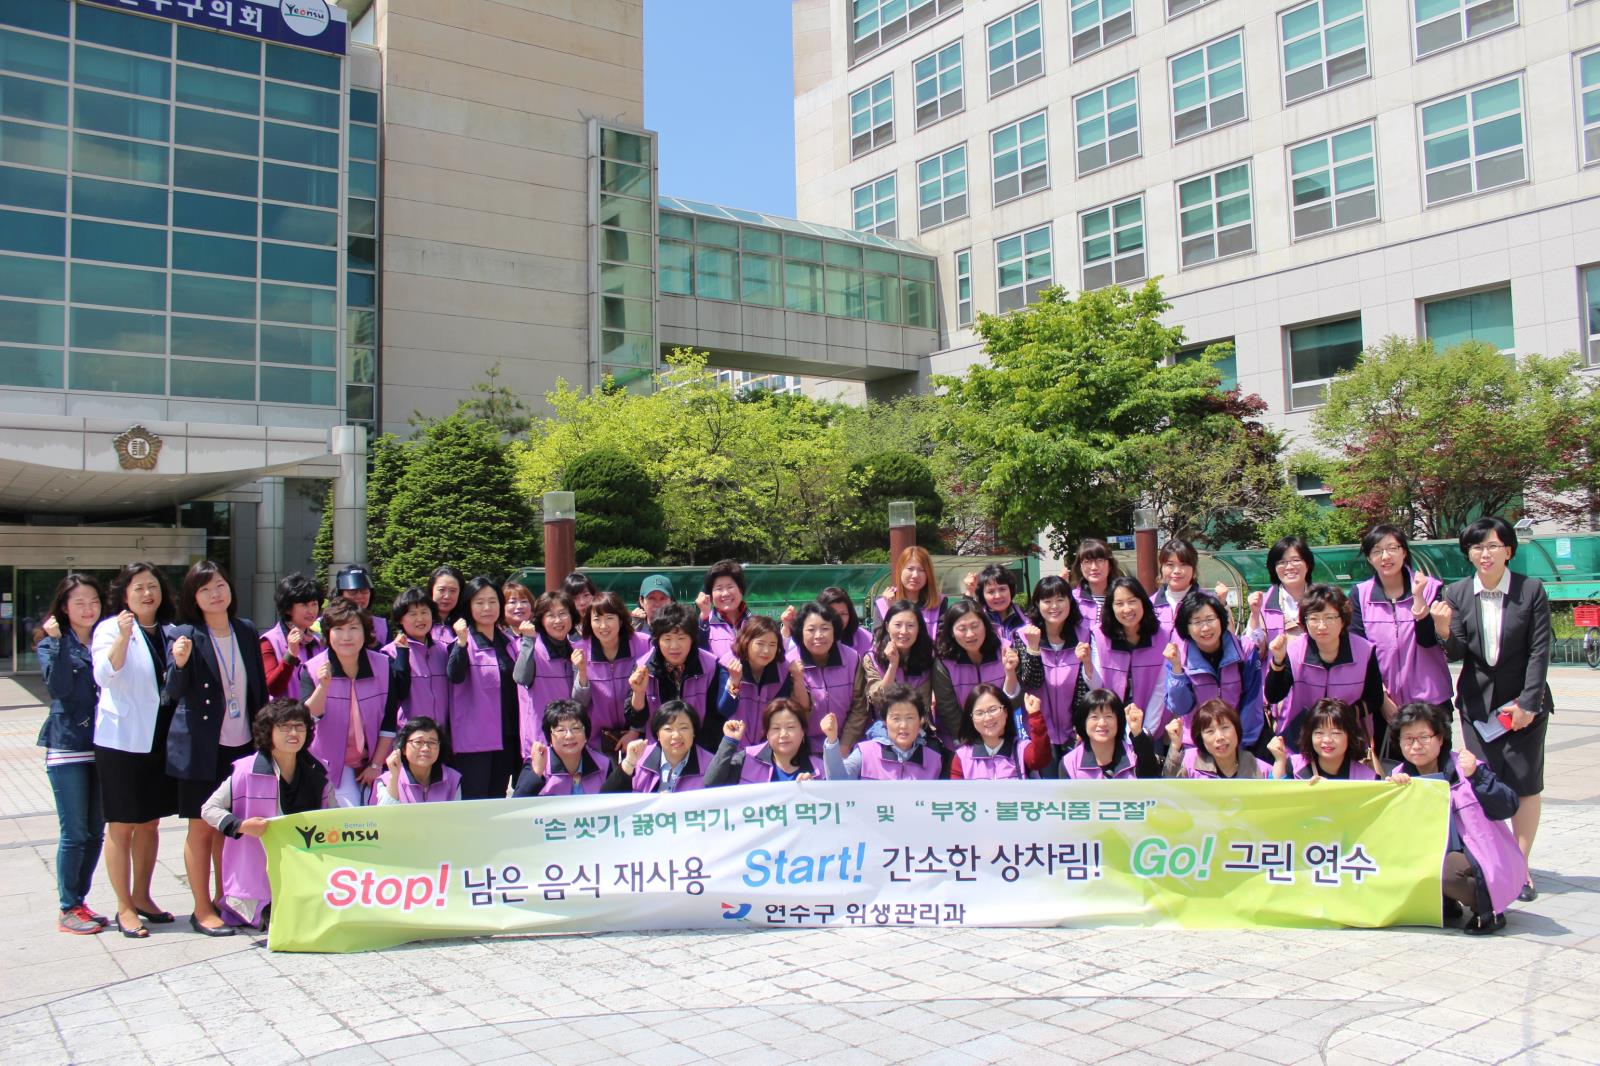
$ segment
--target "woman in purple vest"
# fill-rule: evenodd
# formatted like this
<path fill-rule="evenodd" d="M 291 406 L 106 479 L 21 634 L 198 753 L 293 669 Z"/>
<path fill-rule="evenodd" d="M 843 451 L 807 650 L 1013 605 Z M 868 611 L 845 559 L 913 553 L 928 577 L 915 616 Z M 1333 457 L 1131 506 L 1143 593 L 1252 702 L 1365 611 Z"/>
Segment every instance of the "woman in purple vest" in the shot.
<path fill-rule="evenodd" d="M 833 611 L 841 621 L 840 642 L 856 651 L 858 655 L 864 655 L 872 646 L 873 633 L 863 626 L 852 599 L 843 588 L 832 586 L 822 589 L 816 601 Z"/>
<path fill-rule="evenodd" d="M 436 638 L 437 615 L 435 606 L 422 588 L 414 586 L 399 594 L 390 615 L 395 638 L 379 650 L 394 660 L 398 667 L 392 681 L 399 691 L 396 724 L 401 730 L 412 717 L 427 717 L 442 730 L 449 730 L 449 684 L 446 674 L 448 646 Z"/>
<path fill-rule="evenodd" d="M 261 637 L 259 645 L 269 698 L 288 698 L 303 699 L 309 695 L 315 684 L 303 665 L 322 650 L 319 636 L 312 627 L 320 614 L 321 593 L 316 583 L 301 573 L 291 573 L 278 582 L 275 598 L 278 622 Z"/>
<path fill-rule="evenodd" d="M 915 603 L 922 614 L 925 627 L 931 637 L 936 637 L 940 618 L 946 606 L 946 602 L 937 585 L 931 557 L 924 547 L 913 545 L 904 549 L 894 563 L 892 583 L 874 603 L 875 616 L 881 621 L 895 602 L 905 600 Z"/>
<path fill-rule="evenodd" d="M 222 898 L 232 925 L 241 924 L 267 930 L 271 897 L 265 853 L 260 841 L 271 818 L 332 807 L 337 801 L 321 763 L 306 750 L 316 730 L 308 709 L 298 700 L 278 699 L 267 704 L 253 717 L 252 732 L 256 751 L 239 757 L 203 805 L 202 816 L 210 827 L 222 835 Z"/>
<path fill-rule="evenodd" d="M 1036 775 L 1054 760 L 1039 698 L 1030 694 L 1025 697 L 1027 736 L 1019 734 L 1012 701 L 996 686 L 980 683 L 969 695 L 963 708 L 963 721 L 957 736 L 958 744 L 948 769 L 948 777 L 953 780 L 1020 779 Z"/>
<path fill-rule="evenodd" d="M 1060 777 L 1076 780 L 1150 778 L 1161 777 L 1162 769 L 1150 737 L 1143 729 L 1145 714 L 1137 705 L 1125 702 L 1117 693 L 1104 689 L 1092 689 L 1076 710 L 1075 732 L 1082 740 L 1061 758 Z"/>
<path fill-rule="evenodd" d="M 716 703 L 727 682 L 727 672 L 710 652 L 695 646 L 699 630 L 690 609 L 678 604 L 669 604 L 658 612 L 651 623 L 651 650 L 639 660 L 629 678 L 630 696 L 628 723 L 635 728 L 643 724 L 647 712 L 652 714 L 667 703 L 680 700 L 694 707 L 700 747 L 707 748 L 720 744 L 722 717 Z"/>
<path fill-rule="evenodd" d="M 1066 579 L 1053 575 L 1042 578 L 1032 591 L 1028 624 L 1019 629 L 1012 640 L 1020 656 L 1018 677 L 1024 691 L 1039 697 L 1054 756 L 1044 775 L 1052 776 L 1061 756 L 1077 742 L 1073 731 L 1074 707 L 1090 690 L 1077 651 L 1082 646 L 1087 654 L 1089 631 Z"/>
<path fill-rule="evenodd" d="M 1375 761 L 1361 713 L 1351 704 L 1336 698 L 1322 698 L 1304 714 L 1300 745 L 1289 756 L 1291 777 L 1314 781 L 1324 778 L 1358 781 L 1375 781 L 1380 777 L 1372 765 Z"/>
<path fill-rule="evenodd" d="M 841 743 L 844 754 L 848 755 L 863 736 L 871 735 L 880 739 L 884 736 L 881 718 L 883 692 L 894 686 L 903 685 L 919 693 L 925 706 L 931 705 L 934 650 L 931 636 L 915 603 L 901 599 L 893 604 L 873 635 L 873 646 L 859 659 L 850 712 L 843 725 Z"/>
<path fill-rule="evenodd" d="M 1235 710 L 1242 727 L 1242 745 L 1264 759 L 1272 732 L 1264 717 L 1262 687 L 1262 664 L 1254 646 L 1245 646 L 1226 629 L 1227 609 L 1214 593 L 1193 589 L 1178 609 L 1173 640 L 1163 648 L 1167 664 L 1164 685 L 1165 714 L 1156 731 L 1164 731 L 1170 721 L 1180 721 L 1184 747 L 1194 747 L 1188 715 L 1199 705 L 1218 697 Z"/>
<path fill-rule="evenodd" d="M 1391 724 L 1404 757 L 1391 778 L 1402 785 L 1414 777 L 1435 777 L 1449 782 L 1451 806 L 1449 836 L 1442 875 L 1445 921 L 1461 918 L 1463 904 L 1474 910 L 1462 931 L 1477 936 L 1491 933 L 1505 926 L 1504 911 L 1518 896 L 1527 879 L 1527 865 L 1508 822 L 1519 806 L 1515 791 L 1467 750 L 1451 754 L 1450 703 L 1412 702 L 1401 708 Z"/>
<path fill-rule="evenodd" d="M 447 737 L 433 720 L 425 716 L 415 716 L 401 728 L 394 747 L 386 761 L 386 770 L 373 785 L 372 802 L 376 805 L 453 801 L 461 799 L 459 773 L 445 765 L 450 756 Z"/>
<path fill-rule="evenodd" d="M 1376 576 L 1353 586 L 1350 595 L 1351 609 L 1350 632 L 1373 643 L 1385 688 L 1389 713 L 1402 704 L 1419 701 L 1429 703 L 1449 702 L 1452 691 L 1447 655 L 1429 615 L 1432 604 L 1441 598 L 1443 583 L 1412 569 L 1407 538 L 1396 526 L 1385 524 L 1374 526 L 1361 540 L 1361 550 Z"/>
<path fill-rule="evenodd" d="M 735 560 L 722 560 L 710 566 L 704 578 L 702 592 L 696 597 L 699 619 L 698 645 L 711 653 L 718 663 L 727 667 L 732 662 L 732 646 L 739 632 L 751 616 L 745 601 L 746 578 L 741 565 Z"/>
<path fill-rule="evenodd" d="M 612 760 L 595 752 L 589 744 L 591 729 L 589 716 L 581 704 L 575 699 L 555 699 L 546 706 L 542 715 L 542 732 L 546 742 L 534 741 L 528 759 L 523 765 L 514 792 L 514 797 L 553 796 L 597 794 L 608 775 Z"/>
<path fill-rule="evenodd" d="M 575 605 L 563 591 L 543 593 L 532 607 L 532 617 L 519 622 L 517 630 L 521 638 L 520 653 L 512 675 L 519 686 L 520 753 L 525 760 L 533 742 L 539 737 L 545 708 L 555 700 L 577 698 L 577 663 L 586 657 L 584 651 L 573 643 L 579 621 Z"/>
<path fill-rule="evenodd" d="M 847 755 L 842 755 L 838 741 L 839 721 L 832 713 L 822 718 L 821 727 L 825 738 L 824 761 L 828 780 L 936 780 L 947 776 L 949 755 L 931 746 L 926 737 L 930 714 L 920 694 L 902 685 L 887 687 L 881 694 L 884 737 L 867 736 Z"/>
<path fill-rule="evenodd" d="M 1369 725 L 1375 716 L 1382 737 L 1384 692 L 1377 658 L 1370 642 L 1347 631 L 1351 608 L 1343 592 L 1334 586 L 1319 584 L 1308 588 L 1299 604 L 1301 630 L 1296 637 L 1282 631 L 1269 643 L 1270 668 L 1263 683 L 1266 702 L 1281 706 L 1279 730 L 1293 751 L 1303 747 L 1298 725 L 1308 709 L 1324 698 L 1334 698 L 1356 706 Z"/>
<path fill-rule="evenodd" d="M 592 730 L 587 743 L 597 752 L 611 760 L 618 749 L 638 735 L 626 725 L 630 694 L 628 680 L 638 660 L 650 652 L 650 634 L 634 630 L 632 614 L 616 592 L 602 592 L 592 600 L 583 624 L 589 640 L 581 649 L 584 654 L 577 660 L 574 682 L 574 698 L 587 708 Z"/>
<path fill-rule="evenodd" d="M 372 610 L 373 587 L 367 567 L 351 565 L 344 568 L 335 576 L 334 597 L 346 599 L 371 616 L 373 639 L 373 647 L 379 647 L 388 643 L 390 636 L 386 618 Z"/>
<path fill-rule="evenodd" d="M 1091 659 L 1089 664 L 1094 686 L 1112 691 L 1124 702 L 1136 705 L 1153 724 L 1164 718 L 1166 666 L 1164 651 L 1172 639 L 1172 631 L 1160 623 L 1138 578 L 1125 575 L 1114 579 L 1108 587 L 1107 606 L 1091 633 Z"/>
<path fill-rule="evenodd" d="M 460 572 L 454 566 L 442 565 L 434 570 L 430 576 L 428 590 L 435 607 L 437 618 L 435 625 L 435 641 L 447 645 L 455 643 L 455 623 L 465 617 L 465 606 L 461 602 L 461 595 L 465 582 Z"/>
<path fill-rule="evenodd" d="M 823 740 L 819 722 L 824 715 L 833 714 L 842 722 L 847 717 L 853 700 L 859 657 L 854 650 L 841 644 L 838 638 L 841 627 L 837 615 L 826 607 L 815 601 L 802 605 L 798 617 L 799 642 L 787 655 L 791 670 L 799 665 L 801 683 L 794 686 L 792 699 L 809 714 L 808 735 L 815 746 Z"/>
<path fill-rule="evenodd" d="M 946 609 L 935 644 L 935 659 L 932 686 L 938 738 L 947 750 L 953 750 L 966 699 L 979 683 L 999 686 L 1011 699 L 1020 699 L 1021 687 L 1018 677 L 1020 658 L 1015 648 L 1002 642 L 977 600 L 962 596 Z"/>
<path fill-rule="evenodd" d="M 749 737 L 752 743 L 759 743 L 765 708 L 776 698 L 789 699 L 796 683 L 803 685 L 804 666 L 797 660 L 786 660 L 780 656 L 781 638 L 777 622 L 767 616 L 755 615 L 750 617 L 735 639 L 731 651 L 732 662 L 727 666 L 727 681 L 719 693 L 719 713 L 728 721 L 737 720 L 745 725 L 740 735 Z M 724 728 L 724 740 L 730 734 Z"/>
<path fill-rule="evenodd" d="M 589 611 L 594 601 L 601 595 L 601 591 L 588 576 L 580 571 L 574 571 L 564 579 L 561 589 L 572 601 L 579 620 L 578 636 L 587 639 Z"/>
<path fill-rule="evenodd" d="M 733 717 L 723 725 L 724 737 L 705 775 L 705 787 L 819 779 L 826 778 L 821 758 L 813 756 L 806 726 L 804 709 L 788 698 L 775 698 L 764 707 L 759 723 L 764 742 L 758 742 L 747 748 L 740 748 L 747 734 L 745 720 Z"/>
<path fill-rule="evenodd" d="M 1078 604 L 1080 613 L 1091 630 L 1098 627 L 1103 606 L 1106 602 L 1112 581 L 1123 575 L 1110 547 L 1104 540 L 1087 536 L 1078 544 L 1071 569 L 1062 575 L 1073 587 L 1073 594 Z"/>
<path fill-rule="evenodd" d="M 1314 566 L 1314 553 L 1304 540 L 1295 536 L 1288 536 L 1278 540 L 1269 551 L 1267 559 L 1270 587 L 1259 601 L 1252 597 L 1252 623 L 1259 612 L 1260 632 L 1254 635 L 1263 649 L 1279 635 L 1286 633 L 1292 638 L 1303 633 L 1299 604 L 1309 590 Z"/>
<path fill-rule="evenodd" d="M 1008 568 L 1000 564 L 990 564 L 977 573 L 973 585 L 973 591 L 970 595 L 982 605 L 986 616 L 1004 644 L 1011 644 L 1014 633 L 1029 622 L 1015 603 L 1018 587 L 1016 575 Z"/>
<path fill-rule="evenodd" d="M 447 676 L 451 684 L 451 742 L 455 755 L 455 767 L 462 776 L 462 794 L 465 799 L 504 798 L 520 769 L 518 687 L 513 678 L 514 660 L 512 640 L 499 624 L 504 610 L 500 586 L 489 576 L 477 575 L 467 583 L 463 596 L 471 622 L 462 617 L 454 623 L 455 640 L 447 657 Z"/>
<path fill-rule="evenodd" d="M 601 789 L 605 793 L 631 792 L 646 793 L 680 792 L 702 788 L 704 775 L 711 762 L 711 756 L 703 747 L 696 744 L 696 736 L 703 731 L 695 708 L 683 700 L 673 699 L 664 702 L 652 712 L 648 725 L 655 742 L 648 744 L 642 738 L 630 741 L 622 758 L 615 762 Z"/>
<path fill-rule="evenodd" d="M 371 616 L 350 601 L 336 597 L 325 608 L 320 625 L 329 649 L 308 663 L 317 685 L 305 704 L 319 725 L 318 735 L 307 747 L 323 765 L 342 806 L 361 806 L 369 799 L 372 786 L 383 771 L 394 742 L 399 701 L 411 678 L 396 659 L 368 649 L 372 641 Z"/>
<path fill-rule="evenodd" d="M 1242 725 L 1237 710 L 1223 699 L 1211 698 L 1200 703 L 1189 716 L 1171 718 L 1166 727 L 1168 748 L 1163 775 L 1170 778 L 1235 780 L 1285 778 L 1289 771 L 1287 749 L 1281 737 L 1272 737 L 1265 746 L 1270 759 L 1260 758 L 1241 746 Z"/>

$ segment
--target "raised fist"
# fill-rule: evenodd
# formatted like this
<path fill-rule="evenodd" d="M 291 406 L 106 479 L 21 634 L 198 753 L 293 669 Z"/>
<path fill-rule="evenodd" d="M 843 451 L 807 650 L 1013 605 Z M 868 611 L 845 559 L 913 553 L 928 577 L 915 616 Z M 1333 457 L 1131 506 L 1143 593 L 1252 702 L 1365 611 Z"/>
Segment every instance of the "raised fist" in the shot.
<path fill-rule="evenodd" d="M 709 619 L 712 612 L 712 603 L 710 595 L 706 592 L 702 592 L 696 596 L 695 603 L 702 619 Z"/>
<path fill-rule="evenodd" d="M 976 572 L 968 572 L 963 577 L 961 582 L 963 591 L 966 596 L 970 598 L 976 598 L 978 590 L 978 582 Z"/>
<path fill-rule="evenodd" d="M 468 629 L 468 622 L 463 618 L 456 621 L 452 627 L 458 641 L 466 640 Z"/>
<path fill-rule="evenodd" d="M 315 673 L 315 679 L 318 685 L 322 685 L 329 681 L 331 677 L 331 656 L 322 660 Z"/>
<path fill-rule="evenodd" d="M 726 721 L 723 727 L 723 733 L 725 737 L 737 741 L 743 738 L 745 730 L 745 722 L 741 719 L 737 718 L 733 718 Z"/>
<path fill-rule="evenodd" d="M 299 651 L 304 639 L 304 634 L 300 627 L 295 626 L 290 628 L 286 635 L 287 651 L 290 656 L 298 657 Z"/>
<path fill-rule="evenodd" d="M 1419 572 L 1414 575 L 1411 589 L 1414 600 L 1421 601 L 1426 593 L 1428 581 L 1427 576 Z"/>
<path fill-rule="evenodd" d="M 1138 736 L 1143 732 L 1144 710 L 1132 702 L 1125 706 L 1125 715 L 1130 736 Z"/>
<path fill-rule="evenodd" d="M 791 678 L 794 684 L 803 684 L 804 680 L 804 663 L 798 658 L 789 661 L 788 669 Z"/>
<path fill-rule="evenodd" d="M 1441 597 L 1431 605 L 1430 612 L 1437 632 L 1441 635 L 1448 635 L 1453 617 L 1453 611 L 1448 601 Z"/>
<path fill-rule="evenodd" d="M 410 643 L 410 639 L 403 629 L 396 632 L 393 642 L 397 648 L 408 648 Z"/>
<path fill-rule="evenodd" d="M 547 765 L 548 749 L 544 743 L 537 741 L 533 741 L 530 746 L 529 763 L 534 772 L 542 775 Z"/>
<path fill-rule="evenodd" d="M 1085 666 L 1089 665 L 1091 658 L 1091 645 L 1087 642 L 1081 642 L 1076 646 L 1075 655 L 1081 664 Z"/>
<path fill-rule="evenodd" d="M 1174 718 L 1166 725 L 1166 732 L 1169 744 L 1172 746 L 1181 746 L 1182 739 L 1182 719 L 1178 718 Z"/>
<path fill-rule="evenodd" d="M 1007 674 L 1014 674 L 1020 665 L 1020 657 L 1014 645 L 1008 644 L 1002 649 L 1001 660 L 1002 664 Z"/>
<path fill-rule="evenodd" d="M 629 676 L 628 683 L 630 690 L 641 695 L 645 693 L 648 685 L 648 668 L 643 664 L 638 664 Z"/>
<path fill-rule="evenodd" d="M 638 763 L 641 758 L 646 747 L 646 742 L 642 737 L 629 742 L 625 750 L 624 763 L 629 767 L 637 767 Z"/>
<path fill-rule="evenodd" d="M 797 609 L 792 605 L 786 606 L 779 619 L 781 627 L 786 631 L 792 629 L 793 624 L 797 617 L 798 613 Z"/>
<path fill-rule="evenodd" d="M 574 647 L 570 657 L 570 660 L 575 670 L 581 673 L 585 672 L 588 661 L 586 651 L 581 647 Z"/>
<path fill-rule="evenodd" d="M 1248 607 L 1252 613 L 1257 613 L 1262 609 L 1265 597 L 1260 590 L 1250 592 L 1247 598 L 1247 603 Z"/>
<path fill-rule="evenodd" d="M 1275 735 L 1269 741 L 1267 747 L 1275 762 L 1286 762 L 1288 757 L 1286 743 L 1282 735 Z"/>
<path fill-rule="evenodd" d="M 519 636 L 532 638 L 537 636 L 539 631 L 536 625 L 530 620 L 524 620 L 517 625 L 516 630 Z"/>
<path fill-rule="evenodd" d="M 117 624 L 120 634 L 124 636 L 130 636 L 137 623 L 137 619 L 134 613 L 128 610 L 123 610 L 117 616 Z"/>
<path fill-rule="evenodd" d="M 1030 623 L 1017 631 L 1030 654 L 1037 655 L 1040 647 L 1041 633 L 1040 629 Z"/>
<path fill-rule="evenodd" d="M 386 765 L 391 774 L 396 774 L 400 772 L 403 754 L 399 747 L 394 747 L 386 758 Z"/>
<path fill-rule="evenodd" d="M 1286 658 L 1286 651 L 1289 640 L 1287 633 L 1281 633 L 1273 638 L 1269 645 L 1269 649 L 1273 662 L 1279 664 L 1283 663 Z"/>
<path fill-rule="evenodd" d="M 824 716 L 819 726 L 827 742 L 837 742 L 838 736 L 838 722 L 835 714 L 831 713 Z"/>
<path fill-rule="evenodd" d="M 1221 602 L 1226 606 L 1231 606 L 1229 599 L 1230 593 L 1230 589 L 1227 583 L 1219 581 L 1213 589 L 1214 593 Z"/>
<path fill-rule="evenodd" d="M 1163 651 L 1163 655 L 1174 671 L 1178 671 L 1182 669 L 1180 650 L 1176 642 L 1169 642 L 1165 647 Z"/>
<path fill-rule="evenodd" d="M 1456 758 L 1458 772 L 1462 778 L 1472 778 L 1479 766 L 1479 761 L 1470 751 L 1463 749 L 1458 753 Z"/>
<path fill-rule="evenodd" d="M 193 642 L 188 636 L 178 637 L 172 647 L 172 656 L 174 664 L 180 668 L 185 667 L 191 655 L 193 648 Z"/>
<path fill-rule="evenodd" d="M 53 638 L 58 638 L 62 635 L 59 623 L 55 615 L 51 614 L 43 622 L 42 629 L 46 636 Z"/>
<path fill-rule="evenodd" d="M 1038 695 L 1033 693 L 1025 693 L 1023 697 L 1024 707 L 1027 715 L 1031 717 L 1034 715 L 1042 713 L 1042 701 Z"/>

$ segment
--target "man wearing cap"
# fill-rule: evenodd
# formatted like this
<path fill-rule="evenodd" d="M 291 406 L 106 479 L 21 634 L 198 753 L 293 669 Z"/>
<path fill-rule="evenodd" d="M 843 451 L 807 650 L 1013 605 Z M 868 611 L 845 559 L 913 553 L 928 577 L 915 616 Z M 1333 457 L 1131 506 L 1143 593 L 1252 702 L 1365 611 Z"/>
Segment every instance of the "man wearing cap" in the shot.
<path fill-rule="evenodd" d="M 641 584 L 639 594 L 638 605 L 632 612 L 636 628 L 647 633 L 649 624 L 662 608 L 675 602 L 671 580 L 664 574 L 651 574 Z"/>
<path fill-rule="evenodd" d="M 373 639 L 372 647 L 377 648 L 386 645 L 389 639 L 388 620 L 370 610 L 373 589 L 367 569 L 361 566 L 352 565 L 341 570 L 336 577 L 336 594 L 371 615 Z"/>

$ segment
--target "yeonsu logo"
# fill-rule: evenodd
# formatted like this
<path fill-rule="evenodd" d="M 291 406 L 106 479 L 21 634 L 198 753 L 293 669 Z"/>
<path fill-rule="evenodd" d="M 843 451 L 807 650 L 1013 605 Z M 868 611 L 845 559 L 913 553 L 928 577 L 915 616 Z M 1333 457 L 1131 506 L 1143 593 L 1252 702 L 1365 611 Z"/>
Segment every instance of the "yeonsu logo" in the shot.
<path fill-rule="evenodd" d="M 341 828 L 323 828 L 316 826 L 305 826 L 295 825 L 295 829 L 302 839 L 305 850 L 312 851 L 334 847 L 371 844 L 380 841 L 379 832 L 375 827 Z"/>
<path fill-rule="evenodd" d="M 321 35 L 327 27 L 331 17 L 325 0 L 281 0 L 280 10 L 284 23 L 296 33 L 302 36 L 313 37 Z"/>

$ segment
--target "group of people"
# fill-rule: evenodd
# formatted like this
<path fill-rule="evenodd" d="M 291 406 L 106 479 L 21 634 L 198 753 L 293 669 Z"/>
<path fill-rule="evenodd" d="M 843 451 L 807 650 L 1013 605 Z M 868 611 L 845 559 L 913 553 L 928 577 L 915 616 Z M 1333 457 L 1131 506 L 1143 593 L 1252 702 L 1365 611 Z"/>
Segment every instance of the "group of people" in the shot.
<path fill-rule="evenodd" d="M 694 604 L 678 603 L 668 577 L 648 576 L 631 606 L 577 572 L 546 593 L 443 566 L 396 598 L 386 618 L 371 611 L 371 584 L 360 567 L 342 571 L 326 604 L 315 581 L 294 573 L 278 584 L 275 623 L 263 633 L 237 615 L 230 579 L 211 561 L 192 566 L 175 598 L 156 566 L 130 563 L 104 593 L 92 578 L 74 573 L 61 582 L 38 654 L 53 703 L 41 736 L 63 826 L 57 863 L 63 931 L 95 933 L 108 923 L 84 904 L 103 832 L 120 933 L 135 938 L 174 918 L 150 898 L 158 819 L 175 813 L 189 821 L 185 849 L 194 931 L 215 936 L 267 925 L 271 902 L 260 838 L 270 817 L 326 807 L 620 792 L 652 793 L 771 781 L 1157 778 L 1448 781 L 1451 806 L 1449 853 L 1441 878 L 1446 912 L 1475 934 L 1495 931 L 1512 899 L 1535 897 L 1526 862 L 1537 826 L 1548 715 L 1549 605 L 1539 581 L 1509 572 L 1517 534 L 1500 518 L 1482 518 L 1459 536 L 1474 575 L 1447 587 L 1413 569 L 1404 532 L 1378 525 L 1361 542 L 1374 576 L 1348 591 L 1312 581 L 1313 549 L 1294 537 L 1269 552 L 1270 588 L 1250 593 L 1237 625 L 1226 586 L 1199 588 L 1197 550 L 1177 539 L 1159 549 L 1160 585 L 1149 593 L 1100 539 L 1084 539 L 1067 571 L 1040 580 L 1022 607 L 1016 575 L 998 565 L 967 575 L 961 597 L 942 596 L 927 551 L 911 546 L 893 562 L 890 587 L 860 615 L 848 593 L 834 587 L 774 618 L 748 610 L 744 569 L 732 560 L 710 566 Z M 1448 662 L 1463 663 L 1453 693 Z"/>

